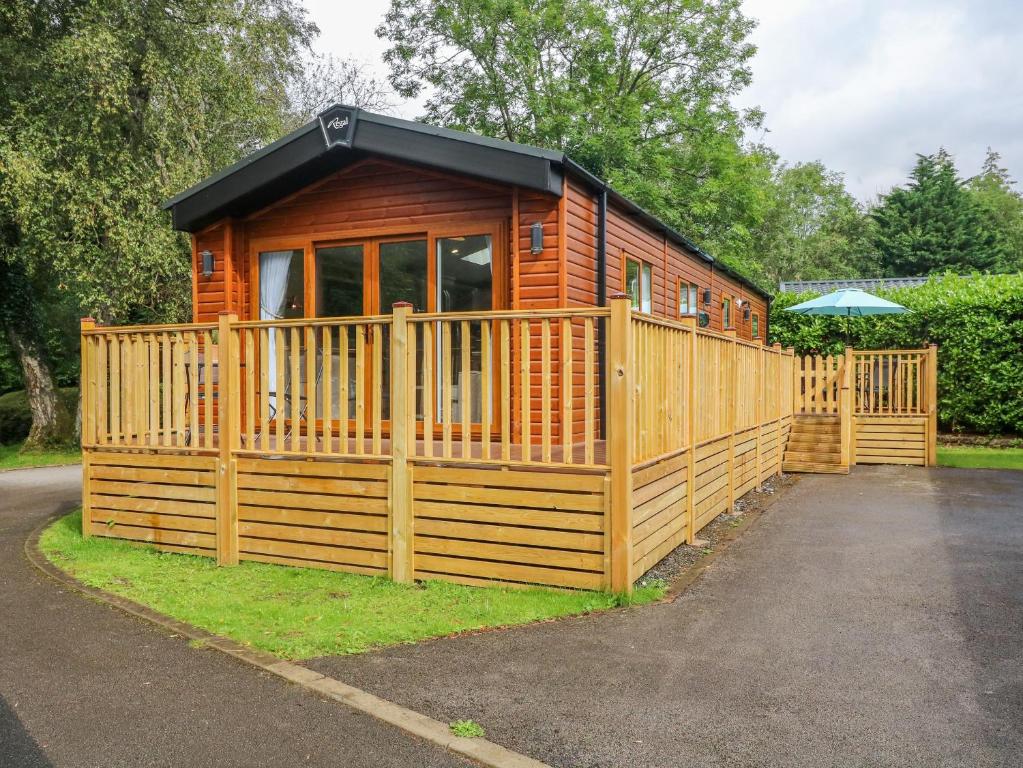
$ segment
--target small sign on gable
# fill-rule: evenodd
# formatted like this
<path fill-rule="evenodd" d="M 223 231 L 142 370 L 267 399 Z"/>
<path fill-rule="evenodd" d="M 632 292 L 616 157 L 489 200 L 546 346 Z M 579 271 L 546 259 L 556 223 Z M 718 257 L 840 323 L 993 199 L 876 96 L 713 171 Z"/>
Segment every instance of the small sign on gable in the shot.
<path fill-rule="evenodd" d="M 358 112 L 357 108 L 335 105 L 322 112 L 318 117 L 325 141 L 328 149 L 337 146 L 351 148 Z"/>

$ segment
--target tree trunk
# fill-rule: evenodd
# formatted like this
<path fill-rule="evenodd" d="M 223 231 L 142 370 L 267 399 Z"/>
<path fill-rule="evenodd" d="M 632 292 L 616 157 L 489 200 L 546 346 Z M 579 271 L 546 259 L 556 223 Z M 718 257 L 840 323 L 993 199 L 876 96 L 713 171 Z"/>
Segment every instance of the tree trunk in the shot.
<path fill-rule="evenodd" d="M 8 324 L 7 335 L 21 365 L 26 393 L 32 417 L 32 425 L 22 450 L 28 451 L 68 443 L 72 438 L 73 423 L 68 410 L 60 399 L 45 351 L 39 339 L 26 329 L 16 329 Z"/>

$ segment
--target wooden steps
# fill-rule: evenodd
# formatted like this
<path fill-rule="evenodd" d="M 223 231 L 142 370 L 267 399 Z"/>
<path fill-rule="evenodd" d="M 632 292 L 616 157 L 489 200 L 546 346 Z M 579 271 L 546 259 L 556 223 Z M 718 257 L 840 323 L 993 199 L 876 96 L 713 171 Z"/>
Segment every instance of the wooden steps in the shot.
<path fill-rule="evenodd" d="M 841 425 L 838 415 L 809 414 L 795 416 L 785 450 L 782 467 L 784 472 L 848 474 L 848 466 L 841 465 Z"/>

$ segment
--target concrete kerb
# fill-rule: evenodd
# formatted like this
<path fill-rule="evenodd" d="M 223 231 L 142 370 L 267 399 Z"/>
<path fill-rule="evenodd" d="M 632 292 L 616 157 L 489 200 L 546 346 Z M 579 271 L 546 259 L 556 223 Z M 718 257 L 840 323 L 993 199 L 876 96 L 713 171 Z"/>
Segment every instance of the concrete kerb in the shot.
<path fill-rule="evenodd" d="M 294 663 L 280 659 L 268 653 L 249 648 L 227 638 L 213 634 L 192 625 L 171 618 L 126 598 L 83 584 L 50 562 L 38 547 L 42 531 L 61 515 L 54 515 L 37 527 L 25 541 L 24 550 L 27 560 L 44 575 L 92 599 L 115 607 L 129 614 L 159 626 L 173 634 L 202 642 L 203 647 L 214 649 L 247 664 L 284 679 L 322 697 L 333 700 L 402 730 L 427 742 L 490 768 L 551 768 L 548 765 L 484 739 L 469 739 L 453 735 L 446 724 Z"/>
<path fill-rule="evenodd" d="M 43 531 L 61 514 L 49 518 L 36 528 L 26 540 L 24 549 L 26 557 L 33 566 L 46 576 L 97 601 L 105 603 L 163 628 L 174 634 L 202 642 L 203 647 L 214 649 L 245 663 L 298 685 L 313 693 L 338 702 L 458 755 L 492 768 L 551 768 L 548 765 L 484 739 L 470 739 L 453 735 L 446 724 L 304 667 L 164 615 L 126 598 L 83 584 L 50 562 L 39 548 L 39 539 Z M 660 603 L 674 601 L 684 592 L 748 530 L 755 525 L 782 494 L 778 493 L 755 510 L 745 513 L 743 522 L 715 547 L 713 552 L 703 557 L 670 585 Z"/>

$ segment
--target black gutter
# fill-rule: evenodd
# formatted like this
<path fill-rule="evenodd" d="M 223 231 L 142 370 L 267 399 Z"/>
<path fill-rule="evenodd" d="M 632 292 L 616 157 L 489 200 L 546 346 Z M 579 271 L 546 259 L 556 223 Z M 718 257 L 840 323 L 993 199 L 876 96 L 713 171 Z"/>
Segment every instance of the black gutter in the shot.
<path fill-rule="evenodd" d="M 607 255 L 607 228 L 606 224 L 607 214 L 607 189 L 601 189 L 598 193 L 597 232 L 597 259 L 596 274 L 597 300 L 598 306 L 603 307 L 607 305 L 606 271 Z M 598 328 L 598 365 L 600 386 L 599 391 L 599 428 L 600 438 L 604 440 L 606 433 L 606 378 L 604 374 L 606 367 L 606 323 L 599 323 Z"/>

